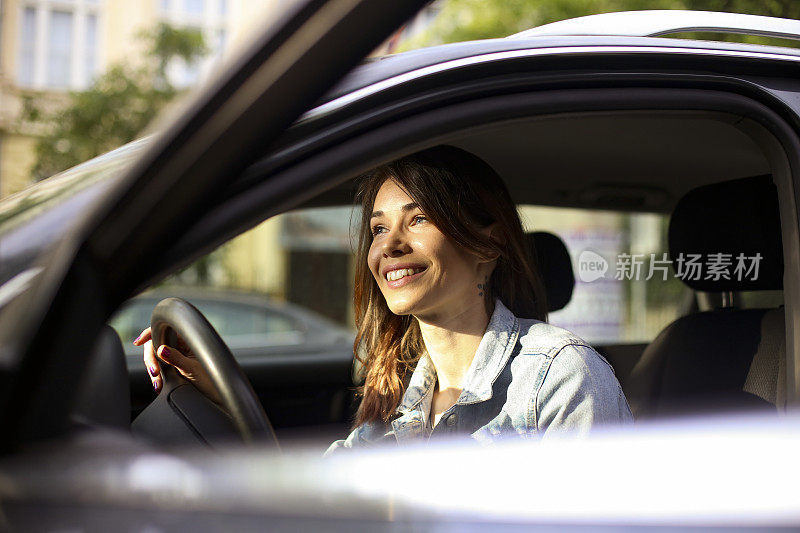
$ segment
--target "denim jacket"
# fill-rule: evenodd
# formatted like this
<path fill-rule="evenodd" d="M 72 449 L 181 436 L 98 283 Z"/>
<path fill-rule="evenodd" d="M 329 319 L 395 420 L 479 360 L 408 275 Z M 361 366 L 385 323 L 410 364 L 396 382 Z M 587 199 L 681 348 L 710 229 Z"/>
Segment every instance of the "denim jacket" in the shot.
<path fill-rule="evenodd" d="M 566 330 L 537 320 L 516 318 L 499 300 L 464 380 L 462 392 L 456 403 L 443 413 L 434 429 L 430 424 L 430 412 L 437 373 L 428 355 L 421 357 L 411 377 L 395 418 L 390 424 L 368 423 L 355 428 L 346 439 L 333 442 L 326 455 L 340 448 L 362 447 L 387 442 L 403 443 L 453 434 L 469 434 L 478 441 L 489 442 L 503 436 L 514 435 L 541 438 L 562 430 L 568 430 L 576 434 L 586 434 L 596 425 L 632 422 L 631 412 L 612 368 L 607 361 L 585 342 Z"/>

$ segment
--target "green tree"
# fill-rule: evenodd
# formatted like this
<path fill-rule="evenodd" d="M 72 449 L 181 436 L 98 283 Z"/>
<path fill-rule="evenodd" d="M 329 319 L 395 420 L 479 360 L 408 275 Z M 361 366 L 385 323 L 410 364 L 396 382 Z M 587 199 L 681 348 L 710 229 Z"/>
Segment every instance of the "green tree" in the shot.
<path fill-rule="evenodd" d="M 42 179 L 136 139 L 162 109 L 178 94 L 178 90 L 170 83 L 166 74 L 167 67 L 174 58 L 180 58 L 188 64 L 196 63 L 208 52 L 200 31 L 195 29 L 178 29 L 163 23 L 154 29 L 140 34 L 140 38 L 147 41 L 147 54 L 143 65 L 136 68 L 121 64 L 113 65 L 86 90 L 69 93 L 67 105 L 53 112 L 45 110 L 44 106 L 29 96 L 24 102 L 22 121 L 43 125 L 46 132 L 38 141 L 36 147 L 36 162 L 31 172 L 34 179 Z"/>
<path fill-rule="evenodd" d="M 402 44 L 401 48 L 405 50 L 438 44 L 490 38 L 504 37 L 537 26 L 560 20 L 600 13 L 649 9 L 684 9 L 746 13 L 796 19 L 800 17 L 800 3 L 796 0 L 445 0 L 440 13 L 428 29 L 420 35 Z M 731 40 L 766 43 L 771 41 L 761 38 L 734 36 L 723 37 Z"/>

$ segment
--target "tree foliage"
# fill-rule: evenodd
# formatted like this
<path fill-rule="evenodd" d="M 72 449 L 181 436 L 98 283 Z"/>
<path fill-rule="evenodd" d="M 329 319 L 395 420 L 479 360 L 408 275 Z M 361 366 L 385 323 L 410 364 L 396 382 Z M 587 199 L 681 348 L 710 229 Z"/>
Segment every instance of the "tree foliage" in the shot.
<path fill-rule="evenodd" d="M 796 0 L 444 0 L 441 12 L 426 31 L 402 45 L 403 50 L 438 44 L 490 38 L 504 37 L 540 25 L 565 19 L 600 13 L 650 9 L 683 9 L 745 13 L 795 19 L 800 18 L 800 2 Z M 727 39 L 752 42 L 769 42 L 762 39 L 737 36 L 726 36 Z"/>
<path fill-rule="evenodd" d="M 36 179 L 42 179 L 115 148 L 135 139 L 178 92 L 167 77 L 167 67 L 174 58 L 180 58 L 188 64 L 198 61 L 207 51 L 202 34 L 197 29 L 178 29 L 162 23 L 155 29 L 142 33 L 139 37 L 147 41 L 147 54 L 142 65 L 137 67 L 120 64 L 113 65 L 84 91 L 70 92 L 66 106 L 52 112 L 30 97 L 25 100 L 21 119 L 25 122 L 43 125 L 47 133 L 38 140 L 36 147 L 36 162 L 31 174 Z"/>

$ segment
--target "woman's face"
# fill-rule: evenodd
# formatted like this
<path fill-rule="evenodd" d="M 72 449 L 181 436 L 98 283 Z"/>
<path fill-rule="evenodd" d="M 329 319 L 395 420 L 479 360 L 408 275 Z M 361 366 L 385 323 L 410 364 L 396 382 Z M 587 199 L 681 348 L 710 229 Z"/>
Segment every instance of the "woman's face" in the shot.
<path fill-rule="evenodd" d="M 491 271 L 486 262 L 454 243 L 429 221 L 426 215 L 408 194 L 392 180 L 386 180 L 379 189 L 374 203 L 370 226 L 373 238 L 368 257 L 369 267 L 391 311 L 399 315 L 411 314 L 420 318 L 457 314 L 476 305 L 484 306 L 484 299 L 481 289 Z"/>

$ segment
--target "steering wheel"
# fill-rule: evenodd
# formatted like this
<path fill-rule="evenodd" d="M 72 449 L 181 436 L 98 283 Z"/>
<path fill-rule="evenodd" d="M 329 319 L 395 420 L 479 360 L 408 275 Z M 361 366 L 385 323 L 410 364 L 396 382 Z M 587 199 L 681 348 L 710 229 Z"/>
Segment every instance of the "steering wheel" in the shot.
<path fill-rule="evenodd" d="M 163 387 L 158 397 L 134 422 L 131 429 L 144 435 L 169 444 L 175 443 L 190 434 L 201 441 L 209 444 L 222 434 L 231 433 L 231 425 L 245 443 L 256 443 L 278 446 L 275 434 L 261 403 L 247 378 L 227 346 L 201 312 L 185 300 L 178 298 L 167 298 L 156 304 L 151 317 L 151 330 L 154 346 L 167 345 L 176 346 L 178 335 L 184 340 L 209 376 L 221 399 L 225 413 L 201 393 L 171 365 L 162 364 Z M 176 416 L 188 427 L 175 427 L 174 420 L 167 422 L 164 418 L 170 415 Z"/>

